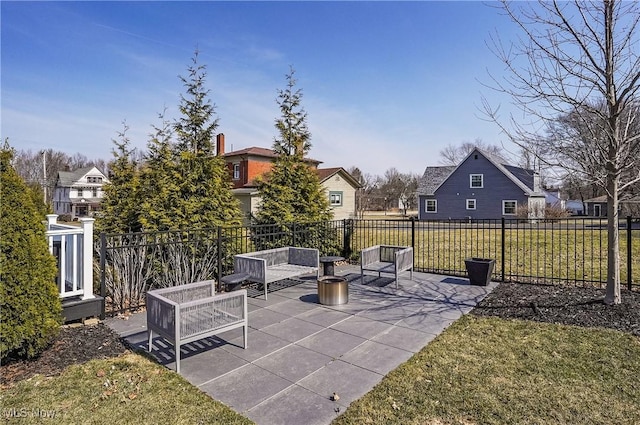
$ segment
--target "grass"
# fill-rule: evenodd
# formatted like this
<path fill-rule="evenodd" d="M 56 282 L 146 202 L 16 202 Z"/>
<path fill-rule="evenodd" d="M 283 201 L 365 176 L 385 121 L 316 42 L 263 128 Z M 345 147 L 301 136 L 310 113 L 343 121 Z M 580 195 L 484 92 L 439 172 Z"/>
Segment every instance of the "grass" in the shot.
<path fill-rule="evenodd" d="M 420 352 L 388 375 L 370 392 L 352 404 L 333 424 L 461 424 L 640 424 L 640 341 L 632 336 L 611 330 L 598 330 L 567 326 L 469 316 L 464 316 Z"/>
<path fill-rule="evenodd" d="M 10 389 L 4 390 L 0 397 L 2 408 L 2 419 L 8 423 L 37 424 L 45 422 L 75 424 L 93 424 L 98 425 L 155 423 L 180 424 L 252 424 L 253 422 L 235 412 L 221 403 L 214 400 L 175 373 L 137 354 L 130 353 L 117 358 L 90 361 L 82 365 L 75 365 L 68 368 L 60 376 L 49 378 L 38 376 L 22 382 Z"/>
<path fill-rule="evenodd" d="M 483 318 L 467 315 L 459 320 L 408 361 L 390 373 L 370 392 L 355 402 L 334 421 L 334 425 L 353 424 L 505 424 L 640 424 L 640 339 L 620 332 L 495 318 Z M 17 384 L 0 395 L 3 417 L 7 423 L 33 424 L 44 422 L 44 417 L 54 415 L 52 423 L 103 424 L 173 423 L 178 424 L 251 424 L 251 421 L 212 399 L 178 375 L 138 354 L 130 353 L 117 358 L 93 361 L 68 368 L 60 376 L 49 378 L 38 376 Z"/>
<path fill-rule="evenodd" d="M 526 227 L 507 229 L 505 235 L 505 276 L 516 278 L 520 281 L 543 280 L 547 282 L 605 282 L 607 263 L 607 229 L 571 229 L 551 226 L 547 228 Z M 430 227 L 429 223 L 417 223 L 415 229 L 415 268 L 447 274 L 465 274 L 464 259 L 470 257 L 492 258 L 496 260 L 495 276 L 502 275 L 502 255 L 501 228 L 488 226 L 469 228 L 456 224 Z M 381 223 L 377 229 L 366 223 L 355 229 L 352 246 L 353 252 L 359 252 L 362 248 L 381 243 L 412 246 L 411 223 Z M 634 230 L 632 240 L 633 282 L 640 282 L 640 264 L 636 261 L 640 256 L 640 231 Z M 620 231 L 621 282 L 627 283 L 627 248 L 626 231 Z"/>

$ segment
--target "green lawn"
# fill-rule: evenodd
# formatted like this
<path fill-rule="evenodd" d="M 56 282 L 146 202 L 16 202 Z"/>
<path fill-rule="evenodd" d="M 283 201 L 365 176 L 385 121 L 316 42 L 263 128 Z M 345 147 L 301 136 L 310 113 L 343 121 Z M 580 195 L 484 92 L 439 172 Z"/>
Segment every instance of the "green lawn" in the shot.
<path fill-rule="evenodd" d="M 575 327 L 469 316 L 464 316 L 425 348 L 391 373 L 369 393 L 352 404 L 346 412 L 334 421 L 334 425 L 351 424 L 630 424 L 640 423 L 640 340 L 627 334 L 609 330 L 596 330 Z"/>
<path fill-rule="evenodd" d="M 71 366 L 58 377 L 48 378 L 38 376 L 22 382 L 8 390 L 4 390 L 0 397 L 2 408 L 3 418 L 7 423 L 32 424 L 50 423 L 110 425 L 117 424 L 251 424 L 254 423 L 219 402 L 215 401 L 175 373 L 137 354 L 127 354 L 121 357 L 105 360 L 94 360 L 82 365 Z"/>
<path fill-rule="evenodd" d="M 640 339 L 621 332 L 466 315 L 459 320 L 408 361 L 390 373 L 371 392 L 354 402 L 333 424 L 505 424 L 638 424 L 640 418 Z M 52 378 L 34 377 L 2 392 L 3 419 L 9 423 L 32 424 L 46 422 L 33 413 L 55 415 L 53 423 L 129 424 L 152 423 L 193 424 L 248 424 L 252 422 L 206 395 L 173 372 L 137 354 L 128 354 L 118 358 L 94 361 L 68 368 L 62 375 Z M 9 417 L 14 410 L 27 417 Z"/>
<path fill-rule="evenodd" d="M 546 228 L 508 228 L 505 233 L 505 275 L 517 277 L 521 281 L 534 281 L 535 276 L 541 281 L 562 283 L 578 281 L 606 282 L 607 251 L 607 229 L 569 229 L 565 227 L 550 226 Z M 443 273 L 465 274 L 464 259 L 470 257 L 492 258 L 496 260 L 495 276 L 502 276 L 502 237 L 500 228 L 490 226 L 469 228 L 457 224 L 429 227 L 429 224 L 420 223 L 415 226 L 414 242 L 415 250 L 415 268 L 422 270 L 431 270 Z M 378 244 L 412 245 L 411 222 L 377 222 L 378 228 L 373 228 L 371 223 L 360 223 L 354 231 L 352 250 L 356 254 L 365 247 Z M 632 240 L 633 282 L 640 282 L 640 231 L 634 230 Z M 620 232 L 621 267 L 620 271 L 623 284 L 627 283 L 627 249 L 626 230 Z"/>

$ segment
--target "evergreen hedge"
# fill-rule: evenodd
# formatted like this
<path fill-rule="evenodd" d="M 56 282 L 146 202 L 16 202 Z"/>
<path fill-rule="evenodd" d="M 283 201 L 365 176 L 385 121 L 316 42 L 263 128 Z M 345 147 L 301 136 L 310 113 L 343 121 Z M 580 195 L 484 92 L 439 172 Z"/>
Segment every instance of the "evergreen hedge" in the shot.
<path fill-rule="evenodd" d="M 29 358 L 35 357 L 45 349 L 56 335 L 62 320 L 60 299 L 55 282 L 56 272 L 55 258 L 49 253 L 43 222 L 44 218 L 39 212 L 29 194 L 30 190 L 11 165 L 12 152 L 6 143 L 0 153 L 0 355 L 2 360 L 12 357 Z"/>

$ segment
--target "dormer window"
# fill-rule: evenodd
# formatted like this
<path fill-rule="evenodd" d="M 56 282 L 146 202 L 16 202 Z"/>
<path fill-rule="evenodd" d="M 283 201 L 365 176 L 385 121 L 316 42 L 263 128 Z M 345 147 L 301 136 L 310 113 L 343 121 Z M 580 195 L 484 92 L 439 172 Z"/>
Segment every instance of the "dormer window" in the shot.
<path fill-rule="evenodd" d="M 470 174 L 470 188 L 483 188 L 483 174 Z"/>
<path fill-rule="evenodd" d="M 234 164 L 233 165 L 233 179 L 235 180 L 239 180 L 240 178 L 240 164 L 238 163 Z"/>

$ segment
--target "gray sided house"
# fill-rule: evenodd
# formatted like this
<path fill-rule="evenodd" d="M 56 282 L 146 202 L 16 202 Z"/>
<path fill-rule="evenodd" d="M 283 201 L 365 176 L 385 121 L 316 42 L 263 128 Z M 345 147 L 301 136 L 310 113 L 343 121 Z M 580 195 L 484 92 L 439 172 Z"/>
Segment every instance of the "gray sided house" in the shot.
<path fill-rule="evenodd" d="M 525 207 L 529 218 L 539 218 L 544 216 L 545 202 L 545 195 L 541 189 L 538 174 L 533 171 L 502 163 L 502 161 L 476 148 L 457 166 L 447 166 L 427 167 L 418 187 L 417 196 L 419 203 L 419 220 L 450 219 L 485 219 L 514 218 Z"/>

